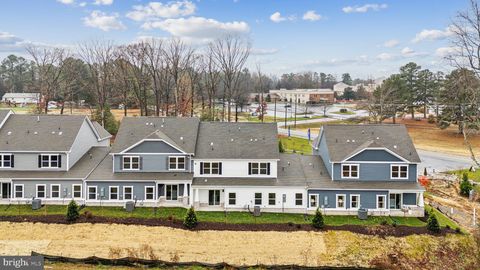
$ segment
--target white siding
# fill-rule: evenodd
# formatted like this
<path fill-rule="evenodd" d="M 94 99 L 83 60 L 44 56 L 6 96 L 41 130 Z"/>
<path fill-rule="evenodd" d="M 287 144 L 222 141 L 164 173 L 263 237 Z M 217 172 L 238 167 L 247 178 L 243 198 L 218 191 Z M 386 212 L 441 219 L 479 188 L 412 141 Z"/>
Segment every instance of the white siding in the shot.
<path fill-rule="evenodd" d="M 194 177 L 207 177 L 211 178 L 216 177 L 244 177 L 267 178 L 277 178 L 277 160 L 202 160 L 194 159 Z M 222 175 L 200 175 L 200 162 L 222 162 Z M 248 162 L 270 162 L 270 175 L 248 175 Z"/>
<path fill-rule="evenodd" d="M 85 119 L 81 127 L 73 144 L 72 144 L 69 163 L 70 169 L 91 147 L 96 146 L 109 146 L 109 139 L 99 142 L 98 142 L 97 138 L 94 132 L 86 120 Z"/>

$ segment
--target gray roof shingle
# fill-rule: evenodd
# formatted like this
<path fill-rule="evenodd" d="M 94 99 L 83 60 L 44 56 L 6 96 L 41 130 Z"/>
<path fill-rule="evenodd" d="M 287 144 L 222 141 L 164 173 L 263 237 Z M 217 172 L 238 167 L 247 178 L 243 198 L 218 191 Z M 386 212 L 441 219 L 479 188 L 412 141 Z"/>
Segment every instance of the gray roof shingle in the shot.
<path fill-rule="evenodd" d="M 93 126 L 98 134 L 100 138 L 98 139 L 103 140 L 109 138 L 113 137 L 112 136 L 104 127 L 100 125 L 101 124 L 95 121 L 92 121 Z"/>
<path fill-rule="evenodd" d="M 113 153 L 117 153 L 121 152 L 144 139 L 152 139 L 152 135 L 159 139 L 164 139 L 168 141 L 174 142 L 176 146 L 180 147 L 185 153 L 194 153 L 197 137 L 198 127 L 200 120 L 198 118 L 162 117 L 125 117 L 123 119 L 113 145 L 112 150 Z"/>
<path fill-rule="evenodd" d="M 0 110 L 0 125 L 2 124 L 11 111 L 9 110 Z"/>
<path fill-rule="evenodd" d="M 277 131 L 277 127 L 275 123 L 249 123 L 209 122 L 201 122 L 200 124 L 195 157 L 201 159 L 279 159 Z"/>
<path fill-rule="evenodd" d="M 330 158 L 332 162 L 340 162 L 359 151 L 364 149 L 383 147 L 411 162 L 421 162 L 414 145 L 409 135 L 405 125 L 395 124 L 376 124 L 354 125 L 329 125 L 327 124 L 323 126 L 324 137 L 325 136 Z"/>
<path fill-rule="evenodd" d="M 69 151 L 73 143 L 82 124 L 85 120 L 87 116 L 67 115 L 29 115 L 11 114 L 3 126 L 0 130 L 0 151 Z"/>

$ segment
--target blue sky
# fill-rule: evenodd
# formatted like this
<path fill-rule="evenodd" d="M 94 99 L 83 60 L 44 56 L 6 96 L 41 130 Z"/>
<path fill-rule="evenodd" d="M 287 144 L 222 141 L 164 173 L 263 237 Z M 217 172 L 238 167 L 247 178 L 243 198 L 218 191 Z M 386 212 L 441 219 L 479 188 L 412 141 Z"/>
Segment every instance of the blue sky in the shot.
<path fill-rule="evenodd" d="M 199 49 L 210 40 L 227 33 L 244 35 L 251 40 L 253 49 L 248 65 L 253 68 L 258 62 L 264 72 L 277 75 L 288 72 L 313 71 L 336 74 L 338 78 L 343 72 L 350 72 L 354 77 L 373 78 L 387 75 L 397 71 L 400 66 L 412 60 L 426 68 L 445 71 L 449 69 L 443 57 L 453 49 L 448 40 L 451 33 L 448 29 L 457 11 L 467 9 L 467 0 L 387 0 L 383 1 L 335 0 L 200 0 L 178 1 L 110 0 L 2 0 L 0 7 L 0 58 L 12 53 L 24 54 L 23 46 L 30 43 L 45 44 L 51 46 L 73 46 L 81 42 L 99 38 L 113 41 L 118 44 L 133 42 L 148 37 L 162 38 L 172 36 L 180 37 Z"/>

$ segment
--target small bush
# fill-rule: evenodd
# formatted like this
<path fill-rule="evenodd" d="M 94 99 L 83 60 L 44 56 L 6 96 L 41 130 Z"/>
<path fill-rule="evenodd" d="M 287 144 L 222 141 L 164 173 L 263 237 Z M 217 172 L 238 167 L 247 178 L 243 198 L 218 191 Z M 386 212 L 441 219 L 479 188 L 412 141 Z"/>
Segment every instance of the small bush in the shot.
<path fill-rule="evenodd" d="M 87 219 L 92 219 L 93 217 L 93 213 L 89 211 L 85 211 L 85 213 L 84 214 Z"/>
<path fill-rule="evenodd" d="M 188 210 L 183 223 L 186 228 L 191 229 L 195 228 L 198 224 L 198 220 L 197 219 L 196 214 L 193 207 L 192 207 Z"/>
<path fill-rule="evenodd" d="M 432 232 L 436 233 L 440 232 L 440 226 L 438 221 L 434 213 L 430 213 L 429 217 L 427 221 L 427 229 Z"/>
<path fill-rule="evenodd" d="M 312 226 L 315 228 L 320 229 L 324 227 L 324 219 L 322 214 L 318 207 L 312 220 Z"/>
<path fill-rule="evenodd" d="M 451 228 L 448 224 L 444 227 L 449 230 L 450 228 L 451 230 Z"/>
<path fill-rule="evenodd" d="M 295 223 L 291 222 L 286 223 L 288 224 L 288 226 L 292 227 L 295 225 L 293 224 Z"/>
<path fill-rule="evenodd" d="M 297 229 L 301 229 L 301 224 L 297 224 L 296 227 Z"/>
<path fill-rule="evenodd" d="M 79 217 L 79 211 L 77 203 L 73 200 L 68 204 L 67 211 L 67 219 L 69 222 L 73 222 L 77 220 Z"/>
<path fill-rule="evenodd" d="M 431 124 L 435 123 L 435 116 L 431 114 L 429 114 L 428 117 L 427 121 L 429 121 L 427 122 Z"/>
<path fill-rule="evenodd" d="M 462 180 L 460 184 L 460 194 L 464 196 L 469 196 L 470 192 L 473 188 L 473 187 L 469 180 L 468 179 L 468 174 L 465 172 L 463 175 Z"/>
<path fill-rule="evenodd" d="M 170 215 L 166 218 L 170 221 L 173 221 L 174 219 L 175 218 L 171 215 Z"/>
<path fill-rule="evenodd" d="M 396 226 L 398 225 L 396 220 L 393 220 L 392 224 L 390 224 L 394 227 L 398 227 Z"/>
<path fill-rule="evenodd" d="M 279 140 L 278 144 L 279 150 L 280 153 L 284 153 L 285 151 L 285 150 L 281 141 Z"/>
<path fill-rule="evenodd" d="M 347 109 L 343 108 L 342 107 L 339 111 L 341 112 L 339 113 L 347 113 Z"/>
<path fill-rule="evenodd" d="M 388 225 L 388 221 L 386 220 L 382 220 L 380 224 L 384 226 Z"/>
<path fill-rule="evenodd" d="M 456 233 L 460 234 L 461 232 L 461 231 L 460 227 L 456 227 L 455 230 Z"/>

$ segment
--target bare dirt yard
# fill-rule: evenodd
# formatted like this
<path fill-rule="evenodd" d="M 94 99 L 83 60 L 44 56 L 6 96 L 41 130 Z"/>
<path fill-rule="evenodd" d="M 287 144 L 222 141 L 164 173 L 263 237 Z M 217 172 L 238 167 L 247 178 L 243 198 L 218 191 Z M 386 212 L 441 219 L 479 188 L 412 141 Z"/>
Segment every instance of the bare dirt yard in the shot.
<path fill-rule="evenodd" d="M 189 231 L 164 227 L 153 227 L 111 224 L 77 224 L 71 225 L 32 223 L 18 223 L 0 222 L 0 254 L 19 255 L 26 255 L 33 251 L 45 254 L 79 258 L 93 256 L 108 258 L 133 257 L 149 259 L 158 259 L 176 262 L 196 261 L 210 263 L 224 262 L 235 265 L 251 265 L 264 264 L 268 265 L 289 264 L 316 266 L 360 266 L 367 267 L 374 266 L 393 269 L 397 265 L 403 265 L 407 269 L 416 269 L 421 266 L 431 269 L 451 269 L 459 267 L 463 269 L 475 269 L 477 249 L 471 235 L 447 234 L 446 236 L 412 235 L 405 237 L 386 237 L 370 236 L 341 231 L 313 232 L 304 231 L 294 232 L 200 231 Z"/>

